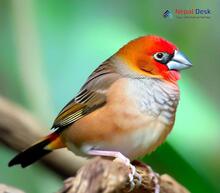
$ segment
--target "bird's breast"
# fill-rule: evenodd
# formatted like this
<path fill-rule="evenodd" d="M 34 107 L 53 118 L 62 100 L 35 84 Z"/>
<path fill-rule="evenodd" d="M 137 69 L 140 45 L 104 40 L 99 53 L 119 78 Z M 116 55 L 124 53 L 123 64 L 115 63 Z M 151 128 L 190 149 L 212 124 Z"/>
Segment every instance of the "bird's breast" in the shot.
<path fill-rule="evenodd" d="M 110 110 L 114 124 L 120 131 L 117 136 L 115 136 L 110 145 L 105 143 L 102 144 L 110 149 L 118 149 L 131 159 L 144 155 L 147 153 L 152 151 L 163 142 L 173 126 L 175 117 L 175 113 L 179 98 L 179 93 L 176 85 L 162 85 L 165 83 L 155 80 L 144 80 L 126 79 L 120 81 L 116 87 L 112 87 L 108 96 L 108 104 L 107 106 Z"/>

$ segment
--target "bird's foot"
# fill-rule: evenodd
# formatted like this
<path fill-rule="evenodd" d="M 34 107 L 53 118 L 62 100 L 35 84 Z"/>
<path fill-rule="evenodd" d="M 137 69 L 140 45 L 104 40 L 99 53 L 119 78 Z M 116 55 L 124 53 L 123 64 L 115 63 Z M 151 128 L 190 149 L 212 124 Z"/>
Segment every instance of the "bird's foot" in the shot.
<path fill-rule="evenodd" d="M 111 151 L 95 150 L 89 150 L 87 153 L 90 155 L 104 156 L 117 158 L 113 161 L 118 161 L 123 163 L 130 168 L 130 172 L 128 176 L 129 177 L 130 189 L 129 191 L 131 191 L 135 188 L 135 184 L 134 179 L 136 177 L 138 181 L 137 182 L 137 186 L 141 185 L 142 179 L 141 175 L 137 173 L 135 166 L 131 164 L 129 159 L 119 152 L 115 151 Z M 155 193 L 157 193 L 156 191 Z"/>
<path fill-rule="evenodd" d="M 142 177 L 138 172 L 137 174 L 136 167 L 130 163 L 130 160 L 123 155 L 121 155 L 124 157 L 121 157 L 121 156 L 116 158 L 114 161 L 122 162 L 123 163 L 127 166 L 129 167 L 130 171 L 129 176 L 128 174 L 129 179 L 130 187 L 129 191 L 132 191 L 135 187 L 135 185 L 140 186 L 142 182 Z M 134 179 L 137 178 L 137 182 L 135 184 Z"/>

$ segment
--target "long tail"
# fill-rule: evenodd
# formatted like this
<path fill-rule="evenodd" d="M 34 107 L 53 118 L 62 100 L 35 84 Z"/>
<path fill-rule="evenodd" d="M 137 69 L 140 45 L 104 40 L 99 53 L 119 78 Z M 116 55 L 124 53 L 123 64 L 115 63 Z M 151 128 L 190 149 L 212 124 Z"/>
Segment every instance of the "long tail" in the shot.
<path fill-rule="evenodd" d="M 46 137 L 25 150 L 14 157 L 8 164 L 9 167 L 19 164 L 23 167 L 23 168 L 28 166 L 44 156 L 51 152 L 52 150 L 65 147 L 60 138 L 60 132 L 56 132 L 60 130 L 58 130 L 53 133 L 49 135 Z"/>

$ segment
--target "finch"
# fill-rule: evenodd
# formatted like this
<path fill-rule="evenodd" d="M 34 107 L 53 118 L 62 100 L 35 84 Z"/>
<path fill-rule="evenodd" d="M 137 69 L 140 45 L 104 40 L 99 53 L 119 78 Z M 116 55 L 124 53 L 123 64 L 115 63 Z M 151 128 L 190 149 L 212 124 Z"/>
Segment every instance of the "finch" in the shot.
<path fill-rule="evenodd" d="M 28 166 L 45 155 L 56 149 L 66 147 L 75 154 L 83 156 L 89 156 L 93 155 L 114 157 L 119 158 L 126 163 L 130 163 L 130 161 L 147 154 L 156 149 L 166 138 L 172 129 L 174 124 L 176 110 L 179 100 L 179 88 L 177 82 L 180 78 L 180 71 L 188 68 L 192 66 L 190 62 L 179 50 L 174 44 L 158 36 L 152 35 L 148 35 L 133 40 L 126 44 L 113 55 L 101 64 L 89 77 L 79 92 L 60 112 L 54 122 L 52 128 L 54 132 L 33 145 L 16 156 L 9 162 L 9 166 L 19 164 L 23 167 Z"/>

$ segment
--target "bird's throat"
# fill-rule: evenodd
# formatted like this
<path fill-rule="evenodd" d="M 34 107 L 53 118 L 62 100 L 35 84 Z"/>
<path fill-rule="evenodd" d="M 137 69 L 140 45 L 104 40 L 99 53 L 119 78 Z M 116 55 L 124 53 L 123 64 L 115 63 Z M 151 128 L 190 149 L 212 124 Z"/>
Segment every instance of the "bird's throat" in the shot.
<path fill-rule="evenodd" d="M 164 79 L 168 81 L 174 82 L 178 81 L 181 77 L 180 72 L 179 72 L 175 70 L 171 70 L 163 74 Z"/>

